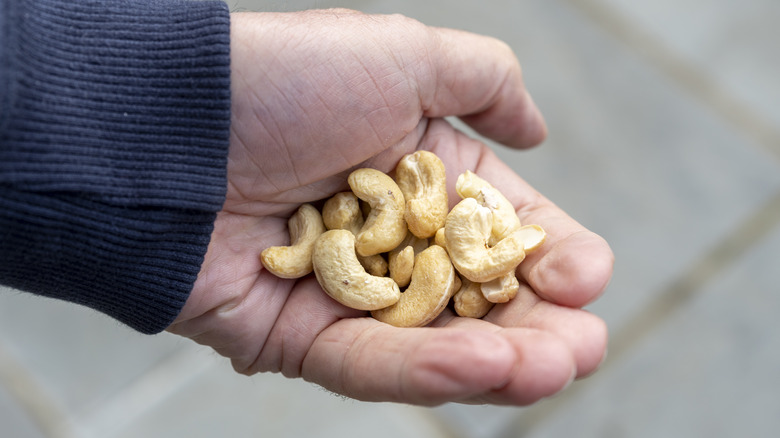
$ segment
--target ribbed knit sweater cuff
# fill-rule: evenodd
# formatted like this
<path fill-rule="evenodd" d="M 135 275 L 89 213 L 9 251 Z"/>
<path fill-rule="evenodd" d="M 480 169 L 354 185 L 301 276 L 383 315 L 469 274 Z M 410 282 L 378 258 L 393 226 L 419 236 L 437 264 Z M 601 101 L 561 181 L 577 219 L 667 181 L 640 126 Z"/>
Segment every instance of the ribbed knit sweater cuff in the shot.
<path fill-rule="evenodd" d="M 17 3 L 0 0 L 2 67 L 0 71 L 0 281 L 15 288 L 80 303 L 110 315 L 144 333 L 157 333 L 169 325 L 180 311 L 194 283 L 208 245 L 216 213 L 221 208 L 226 188 L 226 161 L 230 119 L 229 14 L 225 3 L 212 1 L 106 0 L 99 1 L 29 0 Z"/>

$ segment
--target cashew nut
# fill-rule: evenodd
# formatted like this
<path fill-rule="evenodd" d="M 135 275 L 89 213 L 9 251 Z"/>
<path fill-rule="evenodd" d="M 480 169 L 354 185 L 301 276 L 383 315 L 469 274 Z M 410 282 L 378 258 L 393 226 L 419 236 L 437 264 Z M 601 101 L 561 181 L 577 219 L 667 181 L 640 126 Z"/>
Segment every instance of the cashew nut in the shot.
<path fill-rule="evenodd" d="M 488 246 L 493 220 L 493 215 L 490 209 L 482 206 L 473 198 L 465 198 L 454 207 L 447 217 L 445 228 L 445 236 L 447 249 L 453 264 L 461 275 L 474 282 L 487 282 L 514 270 L 525 257 L 523 243 L 520 239 L 520 234 L 514 233 L 499 241 L 492 247 Z"/>
<path fill-rule="evenodd" d="M 446 239 L 444 226 L 438 230 L 437 231 L 434 236 L 433 243 L 442 247 L 446 249 Z"/>
<path fill-rule="evenodd" d="M 434 154 L 427 151 L 418 151 L 402 158 L 396 168 L 395 179 L 404 196 L 406 202 L 404 216 L 410 231 L 419 238 L 429 238 L 440 228 L 444 225 L 448 211 L 448 199 L 446 187 L 446 177 L 444 163 Z"/>
<path fill-rule="evenodd" d="M 356 238 L 357 253 L 363 256 L 373 255 L 389 251 L 397 247 L 407 234 L 407 227 L 404 217 L 405 202 L 403 194 L 398 186 L 389 176 L 375 169 L 363 168 L 352 172 L 348 178 L 348 182 L 354 194 L 359 198 L 369 203 L 371 210 Z"/>
<path fill-rule="evenodd" d="M 454 310 L 459 316 L 475 318 L 481 318 L 487 314 L 495 304 L 486 299 L 482 292 L 480 283 L 472 282 L 466 278 L 462 278 L 462 285 L 453 297 Z"/>
<path fill-rule="evenodd" d="M 512 203 L 500 192 L 489 183 L 469 170 L 459 176 L 456 182 L 456 192 L 463 198 L 475 198 L 481 205 L 490 209 L 493 213 L 493 222 L 491 232 L 490 245 L 494 245 L 500 240 L 506 237 L 522 225 Z"/>
<path fill-rule="evenodd" d="M 541 246 L 546 239 L 546 233 L 542 227 L 538 225 L 533 224 L 523 226 L 514 231 L 514 232 L 523 243 L 523 248 L 526 253 L 527 254 L 535 250 Z"/>
<path fill-rule="evenodd" d="M 390 253 L 388 257 L 388 270 L 391 278 L 401 287 L 405 287 L 409 284 L 413 270 L 415 257 L 414 250 L 411 246 L 404 246 L 400 246 L 398 251 L 395 250 Z"/>
<path fill-rule="evenodd" d="M 325 232 L 316 240 L 312 256 L 313 268 L 317 279 L 325 292 L 335 300 L 344 305 L 359 310 L 377 310 L 392 305 L 400 299 L 401 294 L 398 286 L 390 277 L 379 277 L 368 274 L 358 261 L 355 251 L 356 236 L 348 230 L 330 230 Z"/>
<path fill-rule="evenodd" d="M 312 272 L 312 253 L 315 241 L 325 230 L 322 218 L 318 210 L 310 204 L 302 204 L 288 221 L 291 246 L 276 246 L 267 248 L 261 252 L 261 262 L 268 271 L 280 278 L 300 278 Z"/>
<path fill-rule="evenodd" d="M 410 232 L 398 247 L 389 252 L 388 257 L 388 270 L 391 278 L 393 278 L 400 287 L 404 287 L 408 285 L 411 279 L 415 257 L 429 246 L 427 239 L 420 239 Z"/>
<path fill-rule="evenodd" d="M 397 303 L 387 308 L 372 311 L 372 316 L 376 319 L 398 327 L 414 327 L 426 325 L 434 319 L 445 309 L 457 286 L 455 271 L 444 249 L 435 245 L 423 251 L 417 256 L 410 284 Z"/>
<path fill-rule="evenodd" d="M 348 180 L 352 192 L 338 193 L 324 203 L 321 216 L 312 205 L 302 205 L 289 221 L 291 246 L 266 248 L 261 255 L 262 264 L 272 273 L 283 278 L 298 278 L 313 271 L 323 290 L 336 301 L 354 309 L 371 311 L 373 317 L 392 325 L 405 327 L 427 325 L 441 313 L 452 298 L 455 312 L 461 316 L 481 318 L 497 303 L 504 303 L 516 296 L 520 286 L 515 270 L 528 253 L 540 247 L 546 239 L 545 231 L 537 225 L 522 226 L 513 205 L 495 188 L 469 170 L 457 178 L 456 191 L 462 199 L 448 214 L 445 168 L 441 160 L 430 152 L 419 151 L 402 158 L 395 170 L 396 180 L 375 169 L 358 169 L 350 174 Z"/>
<path fill-rule="evenodd" d="M 360 230 L 364 223 L 364 220 L 358 198 L 351 192 L 341 192 L 336 194 L 325 202 L 323 206 L 322 215 L 325 226 L 328 230 L 335 229 L 345 229 L 357 234 Z M 362 256 L 358 255 L 358 259 L 369 274 L 377 276 L 384 276 L 388 271 L 388 262 L 379 254 L 375 254 L 370 256 Z"/>
<path fill-rule="evenodd" d="M 351 231 L 355 234 L 359 232 L 364 223 L 363 216 L 360 209 L 358 198 L 351 192 L 339 192 L 334 195 L 324 203 L 322 211 L 322 216 L 325 227 L 329 230 L 334 229 L 345 229 Z"/>
<path fill-rule="evenodd" d="M 480 289 L 482 294 L 487 301 L 494 303 L 503 303 L 507 302 L 516 296 L 519 290 L 520 286 L 519 282 L 514 271 L 512 271 L 498 278 L 480 284 Z"/>
<path fill-rule="evenodd" d="M 371 256 L 363 256 L 357 255 L 358 260 L 361 265 L 368 273 L 372 275 L 381 277 L 385 276 L 388 272 L 388 263 L 385 259 L 381 254 L 376 254 Z"/>

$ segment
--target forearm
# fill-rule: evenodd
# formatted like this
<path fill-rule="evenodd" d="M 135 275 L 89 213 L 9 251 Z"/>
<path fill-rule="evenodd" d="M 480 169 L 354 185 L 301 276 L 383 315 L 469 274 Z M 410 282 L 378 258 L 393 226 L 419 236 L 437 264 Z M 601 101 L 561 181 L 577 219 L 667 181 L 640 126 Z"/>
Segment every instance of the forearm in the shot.
<path fill-rule="evenodd" d="M 27 291 L 81 303 L 108 314 L 142 332 L 153 333 L 163 329 L 176 317 L 194 282 L 207 247 L 215 215 L 224 200 L 230 111 L 229 58 L 229 15 L 225 4 L 215 2 L 105 1 L 98 2 L 42 1 L 11 2 L 4 0 L 2 59 L 8 62 L 0 77 L 5 97 L 0 99 L 0 246 L 0 282 Z"/>

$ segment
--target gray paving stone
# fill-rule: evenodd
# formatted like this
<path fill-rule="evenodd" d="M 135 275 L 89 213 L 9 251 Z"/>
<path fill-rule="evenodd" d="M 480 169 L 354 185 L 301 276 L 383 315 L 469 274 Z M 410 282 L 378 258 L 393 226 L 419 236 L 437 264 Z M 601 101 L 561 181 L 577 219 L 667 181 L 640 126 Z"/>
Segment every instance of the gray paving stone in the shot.
<path fill-rule="evenodd" d="M 0 425 L 2 425 L 2 435 L 15 438 L 45 438 L 40 430 L 28 416 L 26 412 L 20 407 L 15 399 L 10 396 L 0 383 Z"/>
<path fill-rule="evenodd" d="M 406 437 L 434 438 L 447 436 L 427 413 L 427 409 L 395 404 L 363 403 L 341 398 L 300 380 L 290 380 L 278 375 L 266 374 L 249 377 L 236 375 L 221 359 L 212 359 L 219 362 L 190 385 L 185 387 L 114 435 L 100 435 L 101 438 L 174 437 L 210 438 L 222 436 L 247 437 L 251 436 L 290 437 L 316 436 L 326 438 L 358 438 L 368 436 L 379 438 Z"/>
<path fill-rule="evenodd" d="M 628 18 L 639 29 L 675 51 L 681 59 L 694 65 L 710 74 L 717 85 L 724 88 L 754 109 L 757 115 L 767 118 L 775 127 L 780 126 L 780 84 L 777 80 L 780 69 L 780 59 L 777 55 L 777 42 L 780 38 L 780 29 L 776 26 L 780 15 L 780 3 L 772 0 L 751 0 L 736 2 L 725 0 L 664 0 L 658 1 L 598 0 Z"/>
<path fill-rule="evenodd" d="M 551 415 L 526 436 L 532 438 L 569 436 L 590 437 L 697 437 L 774 436 L 780 426 L 780 398 L 776 395 L 780 382 L 780 327 L 777 323 L 777 310 L 780 306 L 778 288 L 780 273 L 777 268 L 777 249 L 780 245 L 780 225 L 773 234 L 734 265 L 716 277 L 685 307 L 677 309 L 659 329 L 634 348 L 625 359 L 592 378 L 593 382 L 558 413 Z"/>
<path fill-rule="evenodd" d="M 183 341 L 170 335 L 150 336 L 141 335 L 94 311 L 62 302 L 0 288 L 0 333 L 6 346 L 48 392 L 57 404 L 67 408 L 72 415 L 78 416 L 98 406 L 103 399 L 124 388 L 165 358 L 179 349 Z"/>

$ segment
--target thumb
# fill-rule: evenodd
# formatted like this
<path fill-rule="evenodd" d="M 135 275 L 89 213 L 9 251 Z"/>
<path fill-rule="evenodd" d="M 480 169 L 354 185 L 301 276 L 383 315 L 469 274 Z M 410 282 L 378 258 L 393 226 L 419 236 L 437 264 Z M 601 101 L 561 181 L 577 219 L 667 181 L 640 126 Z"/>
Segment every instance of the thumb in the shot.
<path fill-rule="evenodd" d="M 458 116 L 482 135 L 512 147 L 529 147 L 542 142 L 548 133 L 542 116 L 524 85 L 521 67 L 518 60 L 509 46 L 501 41 L 493 38 L 457 30 L 441 28 L 431 28 L 432 34 L 429 60 L 429 72 L 419 79 L 424 115 L 431 117 Z"/>

